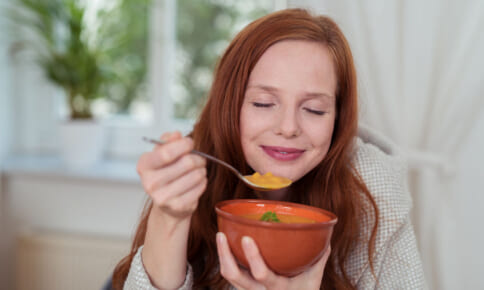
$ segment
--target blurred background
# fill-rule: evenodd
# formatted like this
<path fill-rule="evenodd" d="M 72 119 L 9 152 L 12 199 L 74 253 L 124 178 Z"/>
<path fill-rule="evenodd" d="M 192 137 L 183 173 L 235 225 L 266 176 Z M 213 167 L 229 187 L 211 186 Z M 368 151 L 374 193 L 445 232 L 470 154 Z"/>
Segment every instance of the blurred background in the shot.
<path fill-rule="evenodd" d="M 479 221 L 484 219 L 484 172 L 482 168 L 484 141 L 484 36 L 484 3 L 479 0 L 452 1 L 448 0 L 341 1 L 231 0 L 0 0 L 0 277 L 0 289 L 101 289 L 117 262 L 127 253 L 145 197 L 135 170 L 136 161 L 142 152 L 152 148 L 141 141 L 142 136 L 157 137 L 166 131 L 179 130 L 187 134 L 206 99 L 216 61 L 234 35 L 249 22 L 270 12 L 290 7 L 301 7 L 330 16 L 340 25 L 352 47 L 359 78 L 361 120 L 390 138 L 401 147 L 408 160 L 408 185 L 414 201 L 413 219 L 429 289 L 483 289 L 484 253 L 481 248 L 484 238 Z"/>

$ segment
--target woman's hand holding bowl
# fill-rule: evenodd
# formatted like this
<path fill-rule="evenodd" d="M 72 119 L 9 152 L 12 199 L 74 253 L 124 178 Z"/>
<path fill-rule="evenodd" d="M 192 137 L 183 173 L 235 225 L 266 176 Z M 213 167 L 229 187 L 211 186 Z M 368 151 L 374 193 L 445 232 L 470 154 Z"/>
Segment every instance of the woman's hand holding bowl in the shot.
<path fill-rule="evenodd" d="M 321 258 L 312 266 L 307 270 L 296 276 L 292 277 L 279 276 L 270 270 L 266 265 L 253 239 L 249 237 L 242 237 L 242 247 L 249 264 L 249 271 L 240 268 L 231 252 L 226 237 L 223 233 L 219 232 L 216 237 L 218 254 L 219 255 L 220 271 L 222 276 L 238 289 L 320 289 L 320 287 L 326 263 L 331 251 L 331 246 L 328 247 Z"/>

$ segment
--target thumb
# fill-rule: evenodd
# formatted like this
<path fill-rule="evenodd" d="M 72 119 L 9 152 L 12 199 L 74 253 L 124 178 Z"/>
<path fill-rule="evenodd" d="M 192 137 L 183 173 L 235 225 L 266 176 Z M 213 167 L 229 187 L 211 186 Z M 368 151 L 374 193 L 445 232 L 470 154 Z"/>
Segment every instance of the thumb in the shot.
<path fill-rule="evenodd" d="M 329 258 L 331 251 L 331 245 L 328 245 L 328 246 L 324 254 L 323 255 L 321 260 L 324 260 L 324 264 L 326 264 Z"/>
<path fill-rule="evenodd" d="M 322 277 L 324 272 L 325 267 L 330 255 L 331 251 L 331 247 L 329 244 L 323 255 L 316 263 L 316 264 L 311 267 L 309 271 L 316 275 L 320 277 Z"/>

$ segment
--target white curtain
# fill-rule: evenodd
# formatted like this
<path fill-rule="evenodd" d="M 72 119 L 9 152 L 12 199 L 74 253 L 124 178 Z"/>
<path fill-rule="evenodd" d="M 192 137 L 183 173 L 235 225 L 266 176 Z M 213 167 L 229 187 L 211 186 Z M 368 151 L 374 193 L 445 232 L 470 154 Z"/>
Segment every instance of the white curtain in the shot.
<path fill-rule="evenodd" d="M 290 7 L 304 7 L 330 16 L 340 24 L 352 47 L 357 67 L 362 100 L 361 115 L 363 121 L 390 137 L 407 152 L 410 169 L 409 173 L 414 203 L 414 223 L 426 274 L 427 282 L 431 289 L 457 289 L 467 285 L 484 288 L 483 277 L 465 277 L 457 275 L 469 263 L 461 258 L 463 250 L 475 253 L 473 260 L 483 262 L 484 252 L 479 249 L 462 249 L 455 231 L 459 227 L 472 227 L 481 228 L 480 223 L 469 221 L 457 224 L 455 209 L 452 204 L 461 193 L 452 186 L 458 173 L 455 169 L 455 158 L 459 153 L 475 122 L 484 112 L 484 1 L 478 0 L 457 1 L 449 0 L 397 0 L 393 1 L 376 0 L 372 1 L 289 1 Z M 476 152 L 476 158 L 482 158 L 483 152 Z M 483 207 L 474 206 L 476 211 Z"/>

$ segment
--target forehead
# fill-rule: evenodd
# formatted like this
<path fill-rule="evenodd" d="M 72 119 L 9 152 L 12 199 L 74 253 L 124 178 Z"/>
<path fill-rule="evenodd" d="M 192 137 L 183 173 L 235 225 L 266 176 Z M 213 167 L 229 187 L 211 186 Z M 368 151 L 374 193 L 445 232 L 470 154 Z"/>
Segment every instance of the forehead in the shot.
<path fill-rule="evenodd" d="M 334 94 L 337 82 L 336 77 L 334 63 L 331 53 L 325 44 L 313 41 L 297 40 L 285 40 L 276 43 L 267 49 L 255 65 L 249 77 L 249 86 L 254 84 L 263 85 L 268 85 L 282 88 L 294 89 L 304 87 L 305 90 L 324 90 L 330 94 Z"/>

